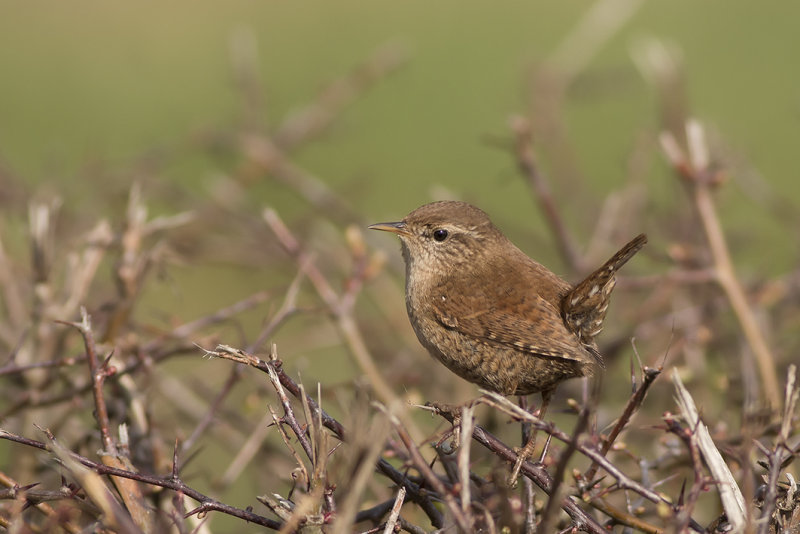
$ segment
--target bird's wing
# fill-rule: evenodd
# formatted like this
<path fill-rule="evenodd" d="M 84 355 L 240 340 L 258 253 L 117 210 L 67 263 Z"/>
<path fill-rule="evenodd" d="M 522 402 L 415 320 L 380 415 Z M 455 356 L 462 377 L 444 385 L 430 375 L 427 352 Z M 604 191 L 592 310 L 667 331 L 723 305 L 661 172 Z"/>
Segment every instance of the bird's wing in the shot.
<path fill-rule="evenodd" d="M 576 336 L 568 331 L 557 308 L 536 293 L 518 295 L 503 291 L 502 287 L 493 286 L 488 288 L 471 288 L 470 293 L 459 293 L 448 291 L 446 287 L 438 288 L 432 298 L 434 313 L 438 321 L 444 326 L 481 341 L 513 347 L 517 350 L 547 358 L 562 359 L 584 362 L 593 359 L 589 348 L 582 345 Z M 503 310 L 496 306 L 496 302 L 503 302 Z"/>

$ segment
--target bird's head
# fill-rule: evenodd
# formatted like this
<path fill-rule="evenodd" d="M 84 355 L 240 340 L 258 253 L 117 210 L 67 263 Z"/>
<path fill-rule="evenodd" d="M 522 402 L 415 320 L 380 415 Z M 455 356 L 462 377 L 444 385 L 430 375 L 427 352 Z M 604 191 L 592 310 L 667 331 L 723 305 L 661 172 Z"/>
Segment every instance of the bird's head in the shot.
<path fill-rule="evenodd" d="M 424 205 L 408 214 L 402 221 L 372 224 L 369 228 L 394 233 L 400 237 L 405 261 L 409 270 L 423 270 L 435 274 L 448 274 L 468 263 L 474 263 L 504 242 L 505 238 L 493 224 L 485 212 L 476 207 L 464 202 L 450 201 L 440 201 Z"/>

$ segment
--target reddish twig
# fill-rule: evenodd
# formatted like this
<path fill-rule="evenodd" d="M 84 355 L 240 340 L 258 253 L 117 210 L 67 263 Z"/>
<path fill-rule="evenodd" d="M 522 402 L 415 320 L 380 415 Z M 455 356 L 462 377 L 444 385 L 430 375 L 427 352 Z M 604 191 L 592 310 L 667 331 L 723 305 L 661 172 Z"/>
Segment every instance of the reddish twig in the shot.
<path fill-rule="evenodd" d="M 474 520 L 468 512 L 464 512 L 458 505 L 452 493 L 444 485 L 422 456 L 419 449 L 397 417 L 385 407 L 381 405 L 376 405 L 389 419 L 395 430 L 406 447 L 410 455 L 415 468 L 420 472 L 427 482 L 443 499 L 459 528 L 464 532 L 472 532 L 472 527 Z"/>
<path fill-rule="evenodd" d="M 634 392 L 629 399 L 622 414 L 618 419 L 614 427 L 605 440 L 604 438 L 600 454 L 605 457 L 608 453 L 619 435 L 625 427 L 630 421 L 635 412 L 639 409 L 650 387 L 661 372 L 661 368 L 656 369 L 645 366 L 642 370 L 642 383 Z M 598 466 L 597 462 L 592 464 L 584 476 L 587 483 L 591 484 L 597 472 Z"/>
<path fill-rule="evenodd" d="M 109 418 L 103 391 L 103 384 L 107 376 L 113 375 L 116 371 L 113 367 L 107 367 L 110 356 L 104 362 L 100 363 L 96 351 L 96 346 L 89 316 L 85 308 L 81 308 L 81 323 L 61 321 L 55 321 L 76 328 L 81 334 L 83 338 L 90 375 L 91 384 L 95 407 L 94 414 L 97 421 L 105 453 L 113 456 L 118 452 L 111 436 Z"/>

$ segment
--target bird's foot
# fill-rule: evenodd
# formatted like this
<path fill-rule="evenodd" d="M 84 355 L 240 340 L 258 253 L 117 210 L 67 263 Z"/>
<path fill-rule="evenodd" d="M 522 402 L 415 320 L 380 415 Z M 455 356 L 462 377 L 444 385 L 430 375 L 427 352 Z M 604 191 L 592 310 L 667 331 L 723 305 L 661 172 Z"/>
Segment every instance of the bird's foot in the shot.
<path fill-rule="evenodd" d="M 440 414 L 444 414 L 448 415 L 452 425 L 435 444 L 435 448 L 439 449 L 446 454 L 452 454 L 458 450 L 460 442 L 461 425 L 464 408 L 469 408 L 478 404 L 482 397 L 465 402 L 462 404 L 449 404 L 432 401 L 426 403 L 422 408 Z"/>
<path fill-rule="evenodd" d="M 423 409 L 429 410 L 435 413 L 448 414 L 455 418 L 460 418 L 464 408 L 472 407 L 480 404 L 484 397 L 483 395 L 460 404 L 451 404 L 434 401 L 429 401 L 422 405 L 416 405 Z"/>
<path fill-rule="evenodd" d="M 512 488 L 516 487 L 521 469 L 523 464 L 532 456 L 535 449 L 535 435 L 532 438 L 528 440 L 524 447 L 519 448 L 515 447 L 515 452 L 517 456 L 513 469 L 507 480 L 508 486 Z"/>

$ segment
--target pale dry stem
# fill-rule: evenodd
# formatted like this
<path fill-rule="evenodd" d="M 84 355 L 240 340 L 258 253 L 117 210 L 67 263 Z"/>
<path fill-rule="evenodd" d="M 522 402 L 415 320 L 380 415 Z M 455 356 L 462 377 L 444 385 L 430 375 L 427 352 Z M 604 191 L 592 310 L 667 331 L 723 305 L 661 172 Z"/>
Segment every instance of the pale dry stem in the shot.
<path fill-rule="evenodd" d="M 664 132 L 661 137 L 662 148 L 673 167 L 687 181 L 712 254 L 717 281 L 724 291 L 738 320 L 744 334 L 756 358 L 763 386 L 763 392 L 773 407 L 779 408 L 781 403 L 780 388 L 775 365 L 775 360 L 735 271 L 721 225 L 712 197 L 711 189 L 714 185 L 715 173 L 710 167 L 708 149 L 702 128 L 697 121 L 690 121 L 686 125 L 688 155 L 685 155 L 672 134 Z"/>
<path fill-rule="evenodd" d="M 746 524 L 746 507 L 744 498 L 735 479 L 709 434 L 707 427 L 701 421 L 693 399 L 681 380 L 677 370 L 673 368 L 671 376 L 676 392 L 676 398 L 682 414 L 692 432 L 692 439 L 701 453 L 713 477 L 728 519 L 735 531 L 739 532 L 743 530 Z"/>

